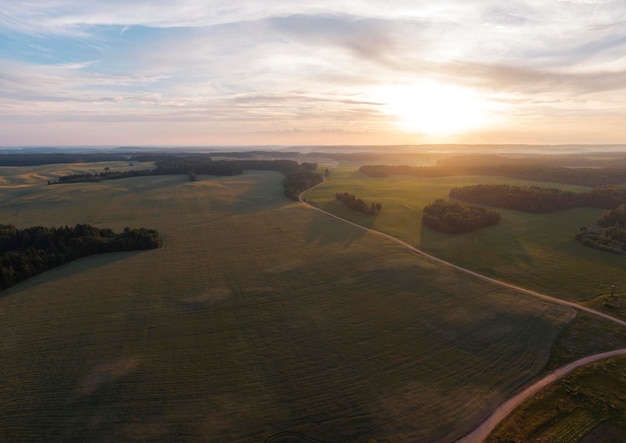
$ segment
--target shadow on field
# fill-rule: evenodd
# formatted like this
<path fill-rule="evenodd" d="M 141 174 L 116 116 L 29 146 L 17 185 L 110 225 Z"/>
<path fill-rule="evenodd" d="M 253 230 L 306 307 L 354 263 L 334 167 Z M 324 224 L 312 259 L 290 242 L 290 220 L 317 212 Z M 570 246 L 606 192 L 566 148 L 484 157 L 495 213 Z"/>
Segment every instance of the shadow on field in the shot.
<path fill-rule="evenodd" d="M 477 269 L 487 268 L 491 269 L 495 266 L 502 266 L 531 265 L 534 261 L 532 254 L 520 240 L 509 235 L 498 226 L 489 227 L 467 233 L 455 234 L 442 233 L 426 227 L 422 227 L 419 248 L 427 252 L 448 257 L 448 258 L 459 257 L 470 260 Z"/>
<path fill-rule="evenodd" d="M 332 218 L 327 215 L 317 212 L 311 219 L 306 229 L 305 236 L 307 242 L 312 243 L 316 243 L 320 245 L 327 245 L 335 243 L 341 244 L 346 248 L 354 241 L 359 239 L 365 235 L 366 231 L 357 227 L 351 226 L 338 220 Z"/>
<path fill-rule="evenodd" d="M 214 183 L 216 187 L 212 192 L 216 192 L 211 201 L 211 206 L 223 210 L 234 211 L 241 214 L 257 212 L 261 210 L 281 208 L 294 202 L 284 196 L 282 182 L 285 175 L 272 171 L 246 171 L 241 175 L 221 177 L 203 175 L 198 177 L 197 181 L 189 184 L 191 186 L 205 182 Z M 219 187 L 232 191 L 232 195 L 219 195 Z"/>
<path fill-rule="evenodd" d="M 142 253 L 147 253 L 151 251 L 130 251 L 126 252 L 116 252 L 97 254 L 80 258 L 43 272 L 25 280 L 9 288 L 0 291 L 0 298 L 11 296 L 11 295 L 31 288 L 36 285 L 55 282 L 74 275 L 83 271 L 104 266 L 126 259 L 130 258 Z"/>

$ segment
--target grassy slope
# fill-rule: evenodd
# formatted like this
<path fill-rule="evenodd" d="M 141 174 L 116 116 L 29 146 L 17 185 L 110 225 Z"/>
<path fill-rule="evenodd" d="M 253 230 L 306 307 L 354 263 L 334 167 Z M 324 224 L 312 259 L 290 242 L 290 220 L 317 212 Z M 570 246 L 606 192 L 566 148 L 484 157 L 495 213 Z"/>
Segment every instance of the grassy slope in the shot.
<path fill-rule="evenodd" d="M 582 191 L 582 187 L 533 182 L 500 177 L 450 177 L 427 179 L 405 176 L 396 176 L 385 178 L 369 178 L 359 173 L 356 168 L 336 168 L 327 183 L 307 193 L 307 199 L 317 202 L 322 208 L 367 226 L 392 234 L 436 255 L 479 272 L 498 277 L 522 286 L 574 301 L 591 303 L 609 292 L 611 284 L 616 284 L 619 292 L 626 292 L 626 261 L 621 257 L 582 246 L 572 238 L 581 225 L 591 226 L 603 211 L 586 208 L 581 208 L 540 215 L 497 209 L 503 216 L 503 222 L 498 226 L 466 234 L 452 235 L 442 234 L 420 226 L 422 207 L 438 198 L 446 198 L 451 187 L 483 183 L 501 183 L 548 186 Z M 350 192 L 367 201 L 381 202 L 384 210 L 375 218 L 354 213 L 333 199 L 335 192 Z M 606 310 L 613 314 L 615 310 Z"/>
<path fill-rule="evenodd" d="M 607 293 L 612 282 L 623 288 L 626 283 L 623 278 L 626 265 L 623 258 L 580 246 L 571 236 L 580 225 L 592 225 L 602 211 L 583 208 L 543 215 L 533 215 L 498 209 L 505 217 L 502 225 L 473 233 L 453 236 L 434 232 L 420 226 L 421 207 L 437 198 L 445 198 L 450 188 L 467 184 L 486 183 L 533 184 L 554 187 L 554 183 L 531 183 L 507 178 L 485 177 L 460 177 L 423 180 L 409 177 L 393 177 L 382 179 L 370 179 L 347 168 L 334 170 L 333 180 L 308 194 L 307 198 L 318 202 L 323 208 L 355 220 L 361 218 L 363 224 L 404 238 L 428 251 L 470 268 L 520 285 L 584 303 L 614 315 L 626 318 L 623 291 L 612 298 Z M 548 367 L 552 369 L 573 359 L 597 352 L 626 346 L 626 331 L 587 315 L 579 315 L 556 340 Z M 558 432 L 568 429 L 567 414 L 547 414 L 547 409 L 557 408 L 558 396 L 551 396 L 545 407 L 537 407 L 537 401 L 515 412 L 511 419 L 492 436 L 492 441 L 520 441 L 538 437 L 539 431 L 533 429 L 546 417 L 551 417 L 551 432 L 545 441 L 564 441 L 567 436 L 574 442 L 578 439 Z M 335 191 L 352 192 L 367 200 L 381 202 L 384 209 L 376 220 L 361 216 L 341 207 L 332 197 Z M 624 390 L 625 384 L 597 366 L 586 371 L 590 378 L 595 378 L 596 397 L 610 397 L 612 392 Z M 607 413 L 590 416 L 584 414 L 590 431 L 589 438 L 593 438 L 593 432 L 603 432 L 601 423 L 607 419 Z M 624 421 L 612 420 L 611 432 L 622 432 L 626 425 Z M 583 389 L 588 389 L 587 377 L 577 379 Z M 560 393 L 571 381 L 566 384 L 557 384 L 554 389 Z M 590 406 L 591 402 L 581 401 L 581 410 Z M 614 408 L 619 412 L 624 410 L 623 401 Z M 583 190 L 573 186 L 558 186 L 565 189 Z M 618 363 L 618 372 L 623 372 L 624 363 Z M 407 209 L 414 210 L 414 214 L 409 217 Z"/>
<path fill-rule="evenodd" d="M 0 299 L 0 441 L 115 441 L 148 438 L 162 440 L 261 441 L 279 431 L 293 431 L 332 441 L 377 439 L 398 442 L 451 440 L 470 429 L 515 388 L 539 372 L 548 360 L 550 344 L 572 316 L 572 310 L 551 305 L 481 282 L 408 253 L 395 244 L 338 223 L 281 197 L 281 175 L 267 172 L 188 183 L 185 177 L 134 178 L 99 183 L 38 187 L 18 196 L 3 190 L 0 219 L 19 226 L 87 223 L 117 229 L 142 226 L 159 229 L 166 240 L 163 248 L 149 252 L 101 255 L 80 260 L 36 277 L 3 293 Z"/>

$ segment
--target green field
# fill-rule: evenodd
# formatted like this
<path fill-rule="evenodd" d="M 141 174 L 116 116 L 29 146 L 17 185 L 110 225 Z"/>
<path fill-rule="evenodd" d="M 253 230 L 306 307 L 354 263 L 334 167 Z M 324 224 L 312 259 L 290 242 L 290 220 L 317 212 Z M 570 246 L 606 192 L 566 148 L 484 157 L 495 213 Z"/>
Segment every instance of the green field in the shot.
<path fill-rule="evenodd" d="M 584 208 L 539 215 L 496 209 L 504 216 L 501 225 L 467 234 L 455 235 L 442 234 L 422 227 L 420 223 L 422 207 L 438 198 L 445 198 L 452 187 L 483 183 L 505 183 L 515 185 L 534 185 L 582 191 L 584 187 L 525 181 L 502 177 L 451 177 L 428 179 L 404 176 L 369 178 L 357 172 L 355 168 L 336 168 L 327 182 L 307 193 L 306 197 L 324 209 L 374 229 L 394 235 L 430 253 L 479 272 L 528 288 L 566 299 L 576 301 L 618 317 L 626 318 L 625 258 L 581 246 L 573 238 L 573 234 L 583 225 L 591 226 L 603 211 Z M 598 352 L 626 346 L 626 332 L 618 326 L 613 326 L 587 315 L 580 315 L 556 339 L 547 369 L 553 369 L 573 359 Z M 551 432 L 538 441 L 578 441 L 579 437 L 564 432 L 573 426 L 566 412 L 548 414 L 547 410 L 555 405 L 538 406 L 542 401 L 535 401 L 515 412 L 509 422 L 489 441 L 526 441 L 539 437 L 542 420 L 550 417 Z M 608 414 L 591 414 L 581 411 L 594 408 L 594 404 L 581 400 L 578 410 L 574 399 L 570 399 L 570 411 L 579 410 L 579 419 L 590 429 L 576 428 L 581 437 L 590 431 L 585 442 L 589 443 L 606 431 L 615 437 L 624 431 L 626 423 L 616 418 L 608 425 Z M 334 199 L 334 192 L 351 192 L 367 201 L 381 202 L 383 210 L 376 218 L 361 215 L 349 210 Z M 610 397 L 616 391 L 623 391 L 625 385 L 597 366 L 587 370 L 587 374 L 597 381 L 591 386 L 596 398 Z M 624 412 L 624 404 L 618 402 L 614 409 L 618 416 Z M 609 294 L 611 283 L 619 288 L 613 298 Z M 579 380 L 582 390 L 590 390 L 585 378 Z M 557 383 L 553 390 L 560 392 L 569 384 Z M 623 372 L 624 364 L 617 363 L 617 372 Z M 559 396 L 553 396 L 552 403 L 557 402 Z"/>
<path fill-rule="evenodd" d="M 407 176 L 394 176 L 383 178 L 370 178 L 358 172 L 358 167 L 334 168 L 326 183 L 306 193 L 306 198 L 317 203 L 323 209 L 364 225 L 396 236 L 432 254 L 481 273 L 502 279 L 521 286 L 573 301 L 588 303 L 615 316 L 616 309 L 604 309 L 600 300 L 610 292 L 611 284 L 617 284 L 618 293 L 626 293 L 626 261 L 623 257 L 585 247 L 573 239 L 580 226 L 592 226 L 603 211 L 589 208 L 580 208 L 539 215 L 495 208 L 503 217 L 500 225 L 465 234 L 450 235 L 437 232 L 421 226 L 422 207 L 438 198 L 446 198 L 452 187 L 486 183 L 504 183 L 514 185 L 534 185 L 581 191 L 588 189 L 578 186 L 520 180 L 503 177 L 460 177 L 422 178 Z M 381 202 L 383 209 L 377 217 L 362 215 L 350 210 L 335 199 L 335 192 L 349 192 L 368 202 Z"/>
<path fill-rule="evenodd" d="M 3 292 L 0 298 L 0 441 L 174 441 L 261 442 L 284 431 L 284 438 L 271 441 L 304 441 L 300 435 L 327 441 L 451 441 L 474 428 L 490 410 L 546 366 L 553 342 L 574 316 L 573 310 L 548 303 L 481 281 L 413 254 L 394 243 L 336 221 L 283 197 L 280 173 L 252 172 L 229 178 L 200 177 L 195 183 L 182 176 L 143 177 L 94 183 L 43 186 L 29 173 L 6 174 L 0 197 L 0 220 L 20 226 L 86 223 L 118 230 L 127 226 L 159 229 L 165 246 L 153 251 L 92 256 L 47 272 Z M 403 196 L 386 199 L 373 197 L 391 214 L 407 203 Z M 42 178 L 59 173 L 51 167 L 31 168 Z M 375 222 L 398 228 L 402 222 L 382 215 Z M 407 209 L 405 222 L 416 216 L 414 210 Z M 433 189 L 445 188 L 443 179 Z M 414 235 L 406 229 L 404 239 Z M 358 189 L 345 189 L 361 196 Z"/>

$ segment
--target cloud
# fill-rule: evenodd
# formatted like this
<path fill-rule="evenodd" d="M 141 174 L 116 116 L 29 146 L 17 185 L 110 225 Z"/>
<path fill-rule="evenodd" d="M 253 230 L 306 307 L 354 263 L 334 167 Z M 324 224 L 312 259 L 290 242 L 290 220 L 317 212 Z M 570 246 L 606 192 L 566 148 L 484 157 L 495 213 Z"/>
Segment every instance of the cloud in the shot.
<path fill-rule="evenodd" d="M 465 62 L 451 65 L 447 68 L 453 76 L 468 84 L 497 91 L 507 90 L 529 95 L 543 93 L 554 95 L 576 95 L 603 92 L 626 91 L 626 68 L 619 71 L 595 71 L 581 73 L 571 72 L 558 72 L 507 65 L 475 63 Z"/>
<path fill-rule="evenodd" d="M 94 64 L 97 61 L 83 61 L 85 62 L 66 63 L 57 65 L 59 68 L 64 69 L 69 69 L 73 70 L 82 69 Z"/>
<path fill-rule="evenodd" d="M 626 82 L 626 39 L 623 21 L 615 19 L 626 16 L 625 1 L 489 0 L 442 0 L 434 2 L 363 0 L 261 3 L 256 0 L 191 0 L 143 2 L 80 0 L 0 1 L 0 30 L 12 44 L 0 46 L 0 117 L 23 122 L 64 121 L 138 123 L 158 122 L 165 129 L 168 121 L 216 127 L 220 131 L 268 133 L 300 129 L 307 134 L 324 129 L 334 133 L 343 126 L 355 132 L 383 131 L 391 118 L 382 112 L 383 100 L 371 93 L 382 85 L 409 86 L 426 82 L 457 85 L 478 90 L 484 99 L 502 104 L 513 115 L 589 115 L 585 108 L 601 114 L 624 110 L 624 86 Z"/>

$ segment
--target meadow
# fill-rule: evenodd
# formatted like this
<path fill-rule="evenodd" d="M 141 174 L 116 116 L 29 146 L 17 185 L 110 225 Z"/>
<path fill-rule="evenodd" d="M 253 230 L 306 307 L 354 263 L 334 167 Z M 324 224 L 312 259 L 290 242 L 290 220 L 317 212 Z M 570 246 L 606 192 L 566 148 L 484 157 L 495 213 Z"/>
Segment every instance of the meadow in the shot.
<path fill-rule="evenodd" d="M 448 191 L 454 187 L 477 184 L 501 184 L 552 187 L 579 192 L 590 189 L 580 186 L 522 180 L 505 177 L 467 176 L 454 177 L 424 178 L 405 176 L 393 176 L 382 178 L 370 178 L 358 172 L 358 167 L 351 166 L 334 168 L 327 182 L 306 193 L 306 198 L 323 209 L 360 224 L 395 236 L 425 251 L 464 267 L 527 288 L 572 301 L 588 304 L 612 314 L 626 318 L 626 312 L 602 306 L 604 298 L 610 292 L 612 283 L 617 286 L 617 293 L 626 293 L 626 263 L 622 257 L 585 247 L 573 239 L 580 226 L 593 226 L 603 211 L 590 208 L 578 208 L 545 214 L 530 214 L 516 211 L 493 208 L 503 216 L 499 225 L 464 234 L 448 235 L 421 226 L 422 208 L 438 198 L 448 198 Z M 335 199 L 335 192 L 349 192 L 366 201 L 381 202 L 383 210 L 376 217 L 366 216 L 350 210 Z"/>
<path fill-rule="evenodd" d="M 623 257 L 584 247 L 574 240 L 573 235 L 580 227 L 593 225 L 603 211 L 589 208 L 581 208 L 538 215 L 494 208 L 504 217 L 500 225 L 465 234 L 448 235 L 420 226 L 421 208 L 438 198 L 446 198 L 450 189 L 456 186 L 485 183 L 505 183 L 510 185 L 555 187 L 575 191 L 585 191 L 584 187 L 518 180 L 505 177 L 449 177 L 424 179 L 405 176 L 370 178 L 360 174 L 354 165 L 334 169 L 331 180 L 307 193 L 306 197 L 323 209 L 374 229 L 394 235 L 434 255 L 490 276 L 551 295 L 583 304 L 617 317 L 626 318 L 626 294 L 623 277 L 626 266 Z M 623 378 L 624 365 L 622 360 L 597 364 L 583 371 L 584 376 L 570 377 L 521 407 L 490 437 L 489 441 L 596 441 L 605 434 L 614 442 L 626 427 L 623 417 L 624 399 L 608 400 L 610 407 L 602 399 L 613 399 L 616 392 L 624 392 L 626 384 Z M 551 370 L 574 359 L 602 351 L 626 347 L 626 330 L 580 312 L 555 341 L 546 370 Z M 376 217 L 368 217 L 351 211 L 335 200 L 333 192 L 352 192 L 367 201 L 381 202 L 383 209 Z M 617 284 L 616 296 L 610 296 L 611 284 Z"/>
<path fill-rule="evenodd" d="M 159 230 L 164 240 L 163 248 L 146 252 L 103 254 L 82 259 L 39 275 L 0 294 L 0 441 L 226 441 L 230 442 L 331 441 L 452 441 L 468 432 L 511 393 L 541 372 L 549 360 L 551 347 L 575 315 L 574 309 L 551 304 L 477 279 L 414 254 L 392 242 L 339 222 L 282 196 L 282 175 L 274 172 L 251 172 L 227 178 L 200 177 L 193 183 L 185 176 L 140 177 L 102 182 L 46 186 L 46 178 L 65 174 L 68 166 L 47 166 L 3 171 L 4 182 L 0 188 L 0 220 L 20 226 L 86 223 L 116 230 L 140 226 Z M 427 240 L 425 233 L 400 228 L 402 220 L 419 227 L 415 213 L 420 201 L 407 201 L 379 182 L 383 211 L 373 224 L 381 223 L 405 239 Z M 306 195 L 325 206 L 335 204 L 321 198 L 330 182 Z M 443 190 L 443 179 L 433 187 Z"/>

